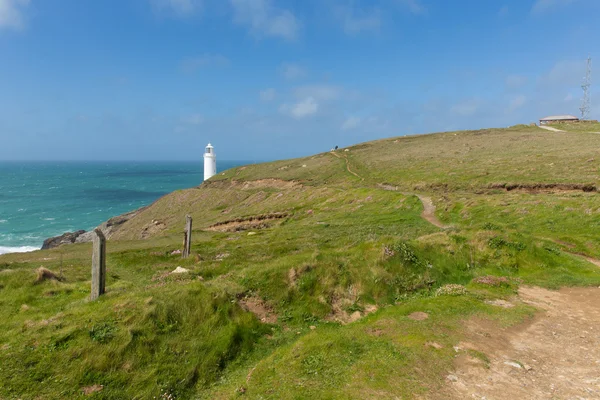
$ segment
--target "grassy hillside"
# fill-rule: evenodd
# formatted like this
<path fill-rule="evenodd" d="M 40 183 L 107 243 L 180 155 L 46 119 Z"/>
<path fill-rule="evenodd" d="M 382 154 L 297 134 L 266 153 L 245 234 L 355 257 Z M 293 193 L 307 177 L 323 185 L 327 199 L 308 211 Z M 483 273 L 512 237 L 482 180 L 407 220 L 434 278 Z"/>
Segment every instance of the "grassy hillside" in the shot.
<path fill-rule="evenodd" d="M 221 173 L 199 187 L 170 193 L 123 225 L 108 243 L 108 293 L 96 302 L 88 302 L 91 245 L 73 245 L 47 251 L 0 256 L 0 398 L 238 398 L 422 398 L 440 387 L 453 367 L 454 345 L 461 341 L 465 320 L 487 318 L 502 328 L 525 321 L 535 310 L 514 298 L 518 285 L 527 284 L 555 288 L 566 285 L 600 285 L 598 228 L 600 224 L 600 201 L 596 190 L 600 159 L 600 135 L 589 132 L 555 133 L 527 126 L 405 137 L 375 141 L 305 158 L 240 167 Z M 170 253 L 181 248 L 185 214 L 194 216 L 193 257 L 186 260 Z M 63 280 L 36 282 L 34 271 L 41 265 L 63 276 Z M 489 303 L 497 299 L 510 299 L 516 306 L 507 310 Z M 191 271 L 185 275 L 168 274 L 179 265 Z M 428 197 L 437 210 L 423 209 Z M 486 354 L 473 354 L 485 361 Z"/>

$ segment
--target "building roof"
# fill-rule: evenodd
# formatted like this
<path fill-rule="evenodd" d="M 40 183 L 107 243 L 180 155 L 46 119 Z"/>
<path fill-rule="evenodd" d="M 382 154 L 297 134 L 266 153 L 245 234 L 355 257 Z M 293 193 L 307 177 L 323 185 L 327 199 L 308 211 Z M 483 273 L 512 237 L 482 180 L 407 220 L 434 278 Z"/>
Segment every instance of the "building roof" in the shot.
<path fill-rule="evenodd" d="M 577 120 L 580 118 L 570 115 L 558 115 L 556 116 L 550 116 L 540 119 L 540 121 L 547 121 L 566 120 Z"/>

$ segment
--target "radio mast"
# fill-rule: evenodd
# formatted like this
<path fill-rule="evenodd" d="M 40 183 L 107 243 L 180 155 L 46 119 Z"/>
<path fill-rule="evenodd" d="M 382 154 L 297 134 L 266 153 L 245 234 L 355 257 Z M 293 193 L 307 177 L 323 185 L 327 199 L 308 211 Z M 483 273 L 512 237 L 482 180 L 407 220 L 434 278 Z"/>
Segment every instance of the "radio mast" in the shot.
<path fill-rule="evenodd" d="M 581 119 L 586 121 L 589 117 L 591 106 L 591 97 L 590 93 L 591 81 L 591 75 L 592 61 L 591 57 L 588 57 L 586 67 L 586 74 L 584 78 L 584 81 L 582 85 L 583 93 L 582 103 L 580 108 L 581 114 Z"/>

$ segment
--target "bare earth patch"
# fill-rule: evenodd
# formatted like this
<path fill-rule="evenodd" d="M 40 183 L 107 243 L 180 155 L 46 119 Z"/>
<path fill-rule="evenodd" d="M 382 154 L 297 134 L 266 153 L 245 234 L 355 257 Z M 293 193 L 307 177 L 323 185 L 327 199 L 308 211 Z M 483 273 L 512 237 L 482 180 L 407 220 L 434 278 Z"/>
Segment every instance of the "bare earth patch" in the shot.
<path fill-rule="evenodd" d="M 514 304 L 505 300 L 499 299 L 495 299 L 497 300 L 492 300 L 486 301 L 486 303 L 492 305 L 504 308 L 510 308 L 514 307 Z"/>
<path fill-rule="evenodd" d="M 239 301 L 240 306 L 247 311 L 253 313 L 258 317 L 261 322 L 266 323 L 273 324 L 277 322 L 277 315 L 272 311 L 271 307 L 258 297 L 246 297 Z"/>
<path fill-rule="evenodd" d="M 220 188 L 222 189 L 237 188 L 245 190 L 268 188 L 283 189 L 290 189 L 303 186 L 300 182 L 292 180 L 289 181 L 280 179 L 268 178 L 270 179 L 263 179 L 247 181 L 230 179 L 232 180 L 219 180 L 211 181 L 213 180 L 204 181 L 202 187 Z M 238 172 L 242 170 L 241 167 Z"/>
<path fill-rule="evenodd" d="M 277 222 L 283 222 L 281 221 L 289 215 L 283 211 L 278 213 L 274 213 L 238 218 L 217 223 L 208 227 L 206 230 L 210 231 L 225 232 L 233 232 L 254 229 L 260 229 L 268 227 Z"/>
<path fill-rule="evenodd" d="M 427 313 L 423 312 L 414 312 L 409 315 L 408 314 L 408 318 L 412 320 L 419 321 L 425 320 L 429 318 L 429 316 Z"/>
<path fill-rule="evenodd" d="M 142 239 L 146 239 L 155 235 L 165 230 L 167 227 L 165 223 L 161 221 L 156 220 L 152 220 L 151 223 L 146 225 L 142 230 L 140 234 L 140 238 Z"/>
<path fill-rule="evenodd" d="M 81 389 L 85 396 L 90 395 L 96 392 L 102 391 L 103 390 L 103 386 L 97 384 L 95 385 L 84 387 Z"/>
<path fill-rule="evenodd" d="M 499 183 L 489 185 L 489 189 L 503 189 L 507 191 L 514 191 L 533 194 L 542 193 L 557 193 L 555 194 L 574 192 L 596 192 L 598 188 L 593 184 L 571 183 Z"/>
<path fill-rule="evenodd" d="M 541 310 L 533 321 L 511 329 L 500 329 L 494 324 L 482 321 L 474 321 L 469 325 L 471 348 L 484 353 L 489 359 L 488 366 L 475 361 L 460 352 L 455 363 L 456 371 L 451 372 L 452 377 L 441 391 L 430 395 L 431 399 L 497 399 L 501 400 L 518 399 L 600 399 L 600 288 L 566 288 L 559 291 L 554 291 L 538 288 L 524 287 L 518 292 L 523 301 Z"/>
<path fill-rule="evenodd" d="M 326 321 L 342 323 L 344 325 L 355 322 L 361 319 L 361 318 L 377 311 L 378 307 L 375 305 L 365 305 L 363 312 L 359 311 L 349 312 L 345 309 L 349 306 L 355 302 L 347 298 L 335 298 L 332 302 L 332 313 L 325 318 Z"/>

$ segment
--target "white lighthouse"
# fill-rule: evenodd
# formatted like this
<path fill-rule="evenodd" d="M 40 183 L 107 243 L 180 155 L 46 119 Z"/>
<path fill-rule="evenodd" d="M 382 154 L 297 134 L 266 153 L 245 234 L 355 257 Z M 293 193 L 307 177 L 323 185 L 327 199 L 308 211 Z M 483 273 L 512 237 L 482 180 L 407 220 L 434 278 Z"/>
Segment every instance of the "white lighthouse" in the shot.
<path fill-rule="evenodd" d="M 214 151 L 214 147 L 209 143 L 206 148 L 204 155 L 204 181 L 209 179 L 216 174 L 217 170 L 216 169 L 216 155 Z"/>

